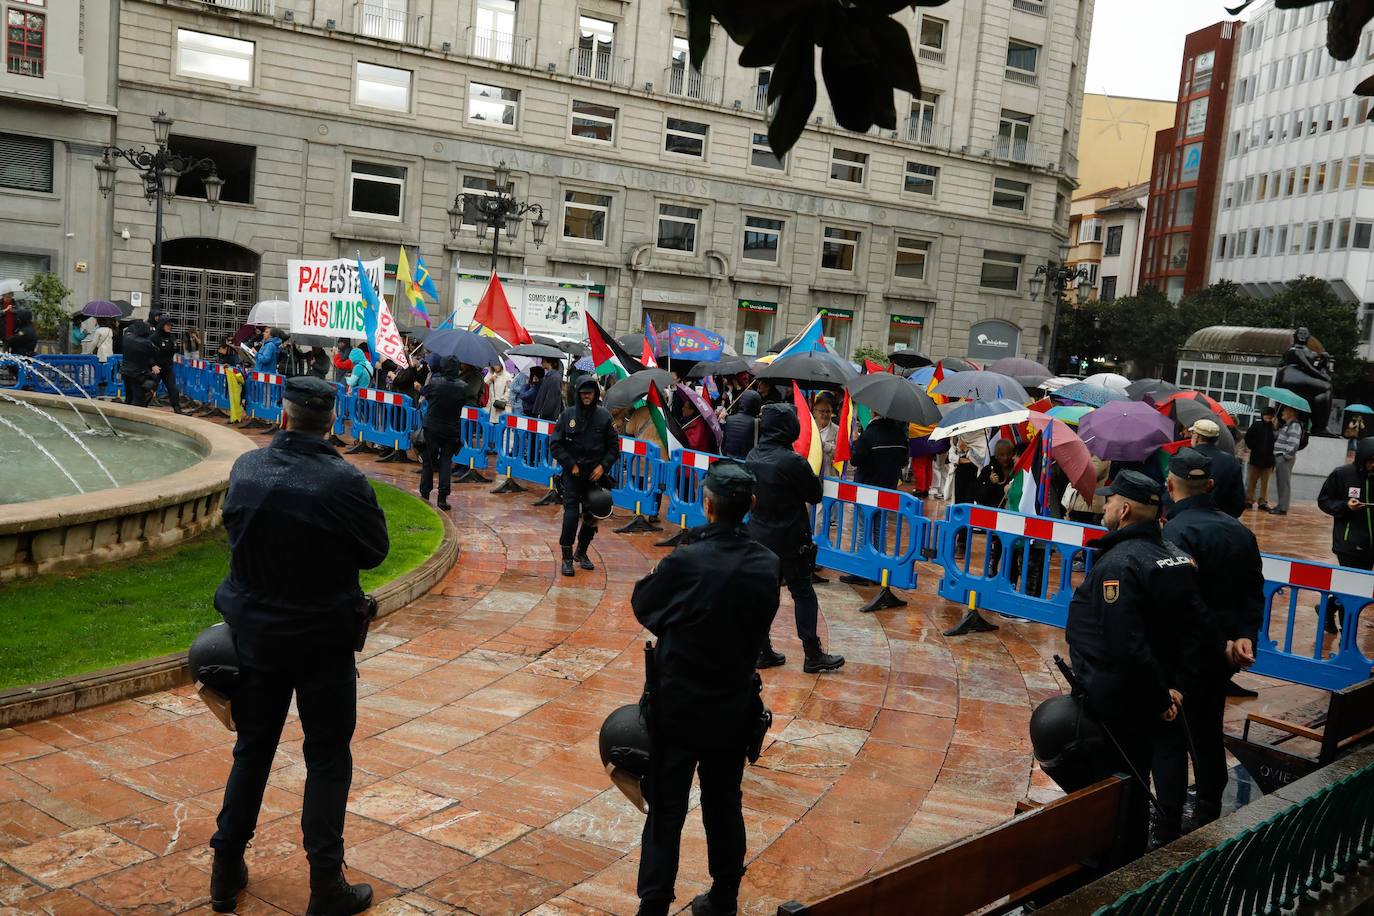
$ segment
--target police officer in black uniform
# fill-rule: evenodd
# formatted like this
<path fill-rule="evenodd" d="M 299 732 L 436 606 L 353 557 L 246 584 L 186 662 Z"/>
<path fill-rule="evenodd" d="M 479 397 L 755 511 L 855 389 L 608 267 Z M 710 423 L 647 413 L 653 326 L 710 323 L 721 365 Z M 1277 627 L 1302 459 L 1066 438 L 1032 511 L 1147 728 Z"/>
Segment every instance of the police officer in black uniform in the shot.
<path fill-rule="evenodd" d="M 157 377 L 160 383 L 166 387 L 168 399 L 175 413 L 182 413 L 179 388 L 175 376 L 175 364 L 174 357 L 177 346 L 177 336 L 174 331 L 172 316 L 166 313 L 160 313 L 155 316 L 153 342 L 157 350 L 156 364 L 160 370 Z"/>
<path fill-rule="evenodd" d="M 742 522 L 754 502 L 754 476 L 734 461 L 718 461 L 704 478 L 704 510 L 710 524 L 688 531 L 680 546 L 635 586 L 631 602 L 637 619 L 658 638 L 654 653 L 655 682 L 650 684 L 651 771 L 646 786 L 650 812 L 644 829 L 637 890 L 643 916 L 666 916 L 674 896 L 681 833 L 687 813 L 693 772 L 699 772 L 703 823 L 706 833 L 711 890 L 692 901 L 692 914 L 734 914 L 747 847 L 741 804 L 741 784 L 747 748 L 762 710 L 755 663 L 779 604 L 779 558 L 752 538 Z"/>
<path fill-rule="evenodd" d="M 421 396 L 427 406 L 423 424 L 425 443 L 421 456 L 421 476 L 418 491 L 421 498 L 427 502 L 433 485 L 436 466 L 438 471 L 438 508 L 445 511 L 450 509 L 447 499 L 451 489 L 452 459 L 459 445 L 461 409 L 468 404 L 470 386 L 461 378 L 462 364 L 452 356 L 443 358 L 439 372 L 432 376 L 421 391 Z"/>
<path fill-rule="evenodd" d="M 1172 459 L 1166 485 L 1174 502 L 1162 533 L 1166 540 L 1190 554 L 1197 564 L 1200 595 L 1208 611 L 1198 663 L 1200 676 L 1188 698 L 1185 713 L 1172 723 L 1161 723 L 1157 733 L 1153 769 L 1159 805 L 1153 829 L 1153 841 L 1160 846 L 1180 836 L 1183 804 L 1186 797 L 1190 746 L 1197 793 L 1195 823 L 1198 827 L 1218 818 L 1228 776 L 1223 739 L 1227 685 L 1235 672 L 1254 663 L 1256 642 L 1263 618 L 1264 582 L 1260 552 L 1254 534 L 1246 526 L 1210 502 L 1214 485 L 1213 462 L 1201 449 L 1183 448 Z"/>
<path fill-rule="evenodd" d="M 231 547 L 230 571 L 215 593 L 215 605 L 233 631 L 242 675 L 232 699 L 237 738 L 217 831 L 209 842 L 215 851 L 211 880 L 211 903 L 216 912 L 230 912 L 248 879 L 242 853 L 253 836 L 272 762 L 294 692 L 304 736 L 303 750 L 307 773 L 301 822 L 310 870 L 309 915 L 357 914 L 371 904 L 372 888 L 347 883 L 343 871 L 345 806 L 351 783 L 352 760 L 349 747 L 356 720 L 356 670 L 353 651 L 365 622 L 358 570 L 379 566 L 390 550 L 385 517 L 363 474 L 345 462 L 325 439 L 333 424 L 335 388 L 314 377 L 296 377 L 285 382 L 282 425 L 267 447 L 242 455 L 234 464 L 222 514 Z"/>
<path fill-rule="evenodd" d="M 1112 768 L 1133 775 L 1121 851 L 1129 861 L 1144 852 L 1149 832 L 1149 778 L 1155 722 L 1176 719 L 1195 670 L 1199 623 L 1205 615 L 1198 598 L 1197 571 L 1191 557 L 1163 539 L 1158 519 L 1161 500 L 1159 484 L 1138 471 L 1124 470 L 1097 494 L 1107 496 L 1103 522 L 1110 532 L 1090 545 L 1098 554 L 1070 602 L 1065 633 L 1080 701 L 1111 736 Z"/>
<path fill-rule="evenodd" d="M 124 332 L 122 344 L 122 360 L 120 369 L 123 380 L 125 403 L 134 406 L 146 406 L 150 395 L 145 383 L 150 381 L 154 390 L 157 386 L 156 376 L 161 372 L 157 367 L 158 353 L 151 326 L 141 320 L 133 320 Z"/>
<path fill-rule="evenodd" d="M 585 570 L 595 570 L 587 551 L 597 529 L 597 519 L 583 508 L 589 489 L 594 486 L 605 486 L 611 482 L 606 476 L 614 467 L 619 455 L 619 440 L 611 413 L 599 404 L 600 388 L 594 377 L 586 376 L 578 383 L 576 404 L 564 409 L 557 422 L 551 441 L 550 453 L 563 469 L 562 477 L 564 509 L 560 541 L 562 557 L 560 574 L 574 576 L 574 561 Z M 577 550 L 574 555 L 574 536 Z"/>
<path fill-rule="evenodd" d="M 820 503 L 823 493 L 821 481 L 803 458 L 792 449 L 800 433 L 799 421 L 793 405 L 767 404 L 762 410 L 758 445 L 748 453 L 747 467 L 757 480 L 757 504 L 749 519 L 750 534 L 776 554 L 781 562 L 781 575 L 793 598 L 796 629 L 805 651 L 803 670 L 808 673 L 831 671 L 844 665 L 844 657 L 823 652 L 817 629 L 819 604 L 812 581 L 816 548 L 811 536 L 809 504 Z M 786 657 L 774 650 L 766 638 L 758 657 L 759 669 L 785 665 Z"/>

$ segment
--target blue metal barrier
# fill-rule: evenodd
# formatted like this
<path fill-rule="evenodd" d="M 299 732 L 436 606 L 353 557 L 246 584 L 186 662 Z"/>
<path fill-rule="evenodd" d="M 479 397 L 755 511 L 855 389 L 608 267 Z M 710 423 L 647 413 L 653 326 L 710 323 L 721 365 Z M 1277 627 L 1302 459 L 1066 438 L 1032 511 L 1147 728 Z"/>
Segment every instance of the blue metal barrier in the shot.
<path fill-rule="evenodd" d="M 399 393 L 363 388 L 354 391 L 353 434 L 358 440 L 376 445 L 395 449 L 400 453 L 410 448 L 411 437 L 420 427 L 420 413 L 408 396 Z"/>
<path fill-rule="evenodd" d="M 634 520 L 616 531 L 622 533 L 662 530 L 660 526 L 652 523 L 646 516 L 656 515 L 661 491 L 661 449 L 655 444 L 625 436 L 620 436 L 620 451 L 614 471 L 615 486 L 611 493 L 614 505 L 634 513 Z"/>
<path fill-rule="evenodd" d="M 347 386 L 340 382 L 335 382 L 336 393 L 335 414 L 335 419 L 332 430 L 333 436 L 337 439 L 342 437 L 345 433 L 347 424 L 352 420 L 355 397 L 347 392 Z"/>
<path fill-rule="evenodd" d="M 230 396 L 226 379 L 226 373 L 239 371 L 235 368 L 218 363 L 210 363 L 205 366 L 206 395 L 205 402 L 208 407 L 228 415 L 231 409 Z"/>
<path fill-rule="evenodd" d="M 551 454 L 551 438 L 555 428 L 555 422 L 528 417 L 506 414 L 497 418 L 497 424 L 493 429 L 497 450 L 496 471 L 508 478 L 517 478 L 538 484 L 552 492 L 556 480 L 563 470 Z M 519 492 L 513 487 L 507 487 L 506 492 Z"/>
<path fill-rule="evenodd" d="M 704 477 L 713 463 L 720 460 L 721 456 L 698 451 L 682 449 L 672 453 L 670 460 L 661 464 L 661 479 L 668 501 L 664 517 L 684 529 L 707 524 L 702 501 Z"/>
<path fill-rule="evenodd" d="M 102 365 L 101 396 L 118 400 L 122 400 L 124 396 L 122 369 L 122 355 L 114 354 L 107 358 Z"/>
<path fill-rule="evenodd" d="M 928 540 L 929 521 L 923 515 L 921 502 L 912 494 L 828 478 L 823 481 L 823 497 L 812 516 L 813 538 L 817 547 L 816 565 L 870 580 L 881 587 L 878 596 L 861 610 L 868 611 L 905 606 L 907 602 L 892 594 L 891 587 L 914 588 L 918 582 L 915 567 Z"/>
<path fill-rule="evenodd" d="M 246 374 L 244 394 L 245 408 L 247 415 L 254 419 L 270 423 L 280 423 L 282 410 L 282 397 L 284 393 L 284 379 L 283 375 L 253 371 Z"/>
<path fill-rule="evenodd" d="M 1374 660 L 1364 655 L 1357 644 L 1360 615 L 1374 600 L 1374 573 L 1268 555 L 1263 555 L 1265 609 L 1252 672 L 1328 690 L 1338 690 L 1369 678 Z M 1335 611 L 1341 625 L 1339 636 L 1326 637 L 1323 626 L 1328 609 Z M 1308 614 L 1312 640 L 1299 642 L 1295 632 L 1303 614 Z M 1298 604 L 1299 594 L 1312 593 L 1318 597 L 1313 605 Z M 1328 651 L 1326 644 L 1328 638 L 1335 644 Z"/>
<path fill-rule="evenodd" d="M 198 359 L 192 359 L 176 354 L 173 359 L 178 387 L 183 397 L 193 402 L 203 404 L 206 399 L 205 395 L 204 362 Z"/>
<path fill-rule="evenodd" d="M 85 397 L 96 398 L 105 393 L 101 384 L 107 380 L 107 367 L 93 354 L 45 354 L 30 363 L 17 365 L 18 372 L 14 388 L 47 393 L 59 392 L 69 397 Z"/>
<path fill-rule="evenodd" d="M 493 436 L 489 412 L 484 408 L 465 407 L 460 410 L 459 429 L 459 447 L 453 457 L 454 465 L 465 468 L 466 472 L 458 478 L 459 482 L 490 482 L 488 478 L 481 474 L 479 469 L 485 469 L 490 442 Z"/>

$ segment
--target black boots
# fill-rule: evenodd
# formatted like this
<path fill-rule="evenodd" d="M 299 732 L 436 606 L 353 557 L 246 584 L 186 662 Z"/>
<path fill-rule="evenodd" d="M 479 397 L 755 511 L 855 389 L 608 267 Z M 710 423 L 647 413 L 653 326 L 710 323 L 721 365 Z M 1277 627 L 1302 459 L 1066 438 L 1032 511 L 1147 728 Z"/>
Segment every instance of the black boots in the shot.
<path fill-rule="evenodd" d="M 828 654 L 823 652 L 819 638 L 802 641 L 805 653 L 803 668 L 804 673 L 817 673 L 835 670 L 846 664 L 843 656 Z"/>
<path fill-rule="evenodd" d="M 579 534 L 573 559 L 583 570 L 594 571 L 595 567 L 588 555 L 589 545 L 595 535 L 595 531 L 587 531 L 584 524 L 584 528 Z"/>
<path fill-rule="evenodd" d="M 306 912 L 308 916 L 352 916 L 369 908 L 373 898 L 373 888 L 367 884 L 349 885 L 340 866 L 319 868 L 310 866 L 310 885 L 311 893 Z"/>
<path fill-rule="evenodd" d="M 760 651 L 756 664 L 756 668 L 760 670 L 784 665 L 786 661 L 785 655 L 774 651 L 771 645 L 771 641 L 765 641 L 763 648 Z"/>
<path fill-rule="evenodd" d="M 210 895 L 212 909 L 218 913 L 230 913 L 236 909 L 238 896 L 247 884 L 248 874 L 242 851 L 234 852 L 218 849 L 214 853 L 212 866 Z"/>
<path fill-rule="evenodd" d="M 568 577 L 574 576 L 573 559 L 573 548 L 570 546 L 561 546 L 562 555 L 561 568 L 561 575 Z"/>
<path fill-rule="evenodd" d="M 737 903 L 721 903 L 709 893 L 704 893 L 693 899 L 690 908 L 691 916 L 736 916 L 737 910 Z"/>

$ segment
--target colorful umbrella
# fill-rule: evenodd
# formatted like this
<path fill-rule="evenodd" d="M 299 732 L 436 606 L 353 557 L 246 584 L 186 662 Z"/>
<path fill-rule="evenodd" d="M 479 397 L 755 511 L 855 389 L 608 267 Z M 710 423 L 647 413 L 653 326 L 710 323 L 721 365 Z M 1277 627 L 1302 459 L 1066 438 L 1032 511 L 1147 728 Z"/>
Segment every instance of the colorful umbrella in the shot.
<path fill-rule="evenodd" d="M 1030 396 L 1023 386 L 1012 377 L 999 373 L 983 370 L 951 373 L 935 386 L 934 392 L 947 397 L 986 400 L 1007 399 L 1023 404 L 1031 400 Z"/>
<path fill-rule="evenodd" d="M 1085 415 L 1092 412 L 1095 408 L 1084 405 L 1074 404 L 1076 405 L 1061 405 L 1055 406 L 1046 411 L 1046 415 L 1058 419 L 1071 426 L 1077 427 Z"/>
<path fill-rule="evenodd" d="M 1177 419 L 1175 405 L 1182 401 L 1196 401 L 1221 418 L 1223 425 L 1234 427 L 1236 422 L 1220 403 L 1206 394 L 1196 391 L 1183 391 L 1158 399 L 1152 399 L 1155 409 Z M 1290 397 L 1295 398 L 1305 405 L 1307 402 L 1286 389 L 1268 388 L 1267 391 L 1284 392 Z M 1267 397 L 1266 388 L 1259 388 L 1256 392 Z"/>
<path fill-rule="evenodd" d="M 685 399 L 693 404 L 701 418 L 699 422 L 704 422 L 714 437 L 718 448 L 722 440 L 723 430 L 713 408 L 701 395 L 686 385 L 678 383 L 675 390 Z"/>
<path fill-rule="evenodd" d="M 1022 423 L 1028 419 L 1029 412 L 1023 405 L 1008 399 L 977 400 L 959 404 L 949 411 L 930 434 L 929 438 L 935 441 L 958 436 L 966 433 Z"/>
<path fill-rule="evenodd" d="M 1098 407 L 1111 402 L 1129 400 L 1123 392 L 1098 385 L 1081 382 L 1076 382 L 1053 391 L 1053 396 L 1058 399 L 1080 403 Z"/>
<path fill-rule="evenodd" d="M 956 372 L 979 371 L 983 367 L 971 360 L 957 357 L 946 357 L 939 361 L 938 366 L 944 370 L 945 376 Z"/>
<path fill-rule="evenodd" d="M 930 385 L 935 372 L 935 366 L 927 366 L 916 369 L 908 378 L 908 382 L 923 389 Z"/>
<path fill-rule="evenodd" d="M 1374 408 L 1361 404 L 1352 404 L 1346 406 L 1345 410 L 1350 413 L 1370 415 L 1374 415 Z"/>
<path fill-rule="evenodd" d="M 1104 460 L 1119 461 L 1143 461 L 1161 446 L 1174 440 L 1174 425 L 1169 419 L 1145 404 L 1133 401 L 1116 401 L 1107 403 L 1083 417 L 1078 424 L 1078 435 L 1092 454 Z"/>
<path fill-rule="evenodd" d="M 99 318 L 116 318 L 123 317 L 119 307 L 109 300 L 92 300 L 86 304 L 80 312 L 81 315 Z"/>
<path fill-rule="evenodd" d="M 1047 392 L 1053 392 L 1078 382 L 1074 378 L 1058 376 L 1054 376 L 1043 381 L 1035 386 Z"/>
<path fill-rule="evenodd" d="M 1288 389 L 1271 386 L 1263 386 L 1257 389 L 1256 393 L 1284 406 L 1306 413 L 1311 413 L 1312 409 L 1310 404 L 1307 400 Z"/>
<path fill-rule="evenodd" d="M 1029 425 L 1040 433 L 1050 426 L 1050 457 L 1063 471 L 1074 489 L 1090 501 L 1096 486 L 1097 476 L 1090 452 L 1078 435 L 1062 420 L 1037 412 L 1030 412 L 1028 420 Z"/>

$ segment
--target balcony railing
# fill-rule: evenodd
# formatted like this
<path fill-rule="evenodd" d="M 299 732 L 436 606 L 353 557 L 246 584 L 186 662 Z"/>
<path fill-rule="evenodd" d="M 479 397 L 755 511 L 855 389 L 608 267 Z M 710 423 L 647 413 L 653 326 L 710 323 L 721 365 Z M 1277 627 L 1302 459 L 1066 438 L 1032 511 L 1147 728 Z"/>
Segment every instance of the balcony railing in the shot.
<path fill-rule="evenodd" d="M 920 60 L 941 64 L 945 63 L 945 50 L 925 47 L 918 47 L 918 56 Z"/>
<path fill-rule="evenodd" d="M 44 62 L 43 58 L 21 56 L 15 55 L 7 55 L 7 72 L 11 74 L 42 78 L 44 74 Z"/>
<path fill-rule="evenodd" d="M 1037 149 L 1027 141 L 999 135 L 994 141 L 992 153 L 995 158 L 1025 163 L 1035 162 Z"/>
<path fill-rule="evenodd" d="M 691 99 L 712 104 L 720 104 L 720 80 L 716 78 L 708 78 L 698 71 L 687 67 L 673 65 L 665 69 L 663 76 L 665 90 L 668 95 Z"/>
<path fill-rule="evenodd" d="M 1005 79 L 1009 81 L 1015 82 L 1031 86 L 1038 86 L 1038 76 L 1034 73 L 1029 73 L 1025 71 L 1008 68 L 1005 72 Z"/>
<path fill-rule="evenodd" d="M 198 0 L 201 4 L 207 7 L 268 16 L 274 15 L 274 0 Z"/>
<path fill-rule="evenodd" d="M 1012 0 L 1012 8 L 1024 12 L 1039 16 L 1045 16 L 1045 11 L 1044 4 L 1035 0 Z"/>
<path fill-rule="evenodd" d="M 530 39 L 510 33 L 468 27 L 466 31 L 467 56 L 522 67 L 531 67 Z"/>
<path fill-rule="evenodd" d="M 424 15 L 410 15 L 406 11 L 360 0 L 354 0 L 353 34 L 394 42 L 422 46 L 426 43 Z"/>
<path fill-rule="evenodd" d="M 905 139 L 911 142 L 928 146 L 948 148 L 950 144 L 951 130 L 948 126 L 940 125 L 918 117 L 911 117 L 907 119 L 905 130 Z"/>
<path fill-rule="evenodd" d="M 616 58 L 611 54 L 584 48 L 574 48 L 570 50 L 569 73 L 573 76 L 623 86 L 629 86 L 630 64 L 629 58 Z"/>

